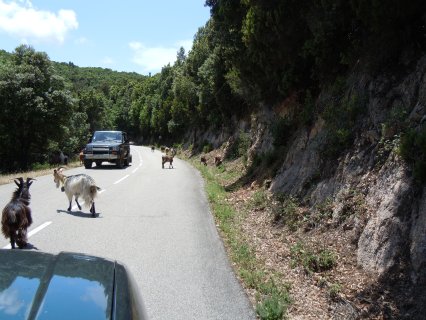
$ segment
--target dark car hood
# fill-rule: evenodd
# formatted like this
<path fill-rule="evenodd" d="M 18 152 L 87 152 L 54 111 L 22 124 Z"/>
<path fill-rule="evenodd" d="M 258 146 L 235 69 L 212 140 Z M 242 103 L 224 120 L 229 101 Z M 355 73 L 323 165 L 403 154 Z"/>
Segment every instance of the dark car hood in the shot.
<path fill-rule="evenodd" d="M 129 319 L 136 318 L 145 319 L 142 310 L 140 316 L 134 317 L 132 311 L 135 302 L 129 292 L 132 285 L 124 266 L 112 260 L 82 254 L 62 252 L 57 255 L 33 251 L 17 250 L 0 250 L 0 319 Z"/>

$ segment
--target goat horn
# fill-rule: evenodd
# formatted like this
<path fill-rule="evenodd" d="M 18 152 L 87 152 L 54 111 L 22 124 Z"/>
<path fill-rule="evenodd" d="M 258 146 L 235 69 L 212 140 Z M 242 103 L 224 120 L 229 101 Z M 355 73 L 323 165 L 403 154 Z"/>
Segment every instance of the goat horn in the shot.
<path fill-rule="evenodd" d="M 33 182 L 31 182 L 37 179 L 30 178 L 28 177 L 26 182 L 28 187 L 30 187 Z"/>
<path fill-rule="evenodd" d="M 19 187 L 23 184 L 24 181 L 22 177 L 18 177 L 20 178 L 15 178 L 14 180 L 15 184 Z"/>

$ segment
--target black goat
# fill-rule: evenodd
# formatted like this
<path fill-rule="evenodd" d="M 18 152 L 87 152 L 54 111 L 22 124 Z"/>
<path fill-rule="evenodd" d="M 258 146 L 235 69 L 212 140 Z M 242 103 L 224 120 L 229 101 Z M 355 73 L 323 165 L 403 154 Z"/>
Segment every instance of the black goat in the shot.
<path fill-rule="evenodd" d="M 10 201 L 5 207 L 2 212 L 2 232 L 5 237 L 10 239 L 11 248 L 15 250 L 15 242 L 21 250 L 23 248 L 27 245 L 27 229 L 32 223 L 31 210 L 29 206 L 31 197 L 29 192 L 29 188 L 35 179 L 27 178 L 26 181 L 21 177 L 14 180 L 15 184 L 19 187 L 14 192 Z"/>

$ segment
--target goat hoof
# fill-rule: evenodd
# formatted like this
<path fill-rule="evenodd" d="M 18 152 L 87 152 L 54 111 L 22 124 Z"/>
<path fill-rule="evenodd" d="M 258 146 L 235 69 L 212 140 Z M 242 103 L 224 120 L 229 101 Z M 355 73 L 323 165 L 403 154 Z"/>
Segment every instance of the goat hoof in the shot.
<path fill-rule="evenodd" d="M 61 192 L 64 192 L 65 191 L 64 187 L 61 187 Z"/>

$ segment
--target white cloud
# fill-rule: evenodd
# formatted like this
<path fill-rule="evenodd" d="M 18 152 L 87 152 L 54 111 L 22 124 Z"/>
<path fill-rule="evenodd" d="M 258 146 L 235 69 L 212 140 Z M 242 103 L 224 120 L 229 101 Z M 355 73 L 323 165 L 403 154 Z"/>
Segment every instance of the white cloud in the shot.
<path fill-rule="evenodd" d="M 133 57 L 132 61 L 138 65 L 142 67 L 144 73 L 153 72 L 159 72 L 161 69 L 163 67 L 169 63 L 172 65 L 176 60 L 177 53 L 180 47 L 184 46 L 186 54 L 192 46 L 192 40 L 187 41 L 182 41 L 177 43 L 176 46 L 170 47 L 146 47 L 143 43 L 137 42 L 133 42 L 129 43 L 129 47 L 133 50 Z"/>
<path fill-rule="evenodd" d="M 25 306 L 23 302 L 22 297 L 19 296 L 19 292 L 16 288 L 10 287 L 0 293 L 0 311 L 2 311 L 6 314 L 9 315 L 16 316 L 20 310 L 21 309 Z"/>
<path fill-rule="evenodd" d="M 66 35 L 68 31 L 78 28 L 78 22 L 74 10 L 60 10 L 56 13 L 36 9 L 32 5 L 30 1 L 14 1 L 7 3 L 2 0 L 0 0 L 0 30 L 13 36 L 23 39 L 30 39 L 38 41 L 63 43 Z"/>

